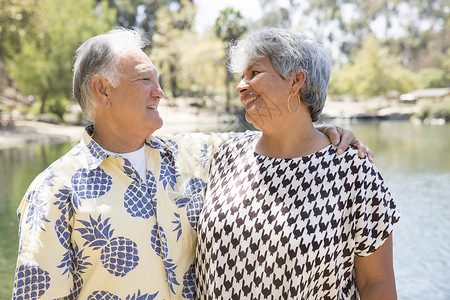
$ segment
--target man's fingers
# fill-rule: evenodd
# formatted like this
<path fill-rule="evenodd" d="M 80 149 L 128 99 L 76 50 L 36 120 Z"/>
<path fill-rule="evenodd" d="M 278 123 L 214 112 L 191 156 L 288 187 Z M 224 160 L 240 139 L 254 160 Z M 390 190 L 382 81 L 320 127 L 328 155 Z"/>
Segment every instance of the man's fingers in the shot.
<path fill-rule="evenodd" d="M 366 147 L 366 152 L 368 157 L 371 163 L 372 162 L 373 164 L 374 160 L 374 154 L 372 150 L 367 146 Z"/>
<path fill-rule="evenodd" d="M 372 163 L 374 159 L 374 155 L 372 151 L 369 147 L 365 145 L 365 143 L 358 139 L 356 139 L 350 144 L 354 147 L 357 148 L 359 157 L 363 158 L 366 154 Z"/>
<path fill-rule="evenodd" d="M 327 135 L 332 144 L 336 146 L 340 143 L 340 133 L 337 126 L 327 126 L 323 129 L 323 133 Z"/>
<path fill-rule="evenodd" d="M 340 128 L 338 130 L 342 132 L 342 134 L 340 138 L 340 142 L 337 150 L 338 154 L 342 154 L 350 145 L 355 145 L 353 144 L 357 141 L 359 141 L 351 131 Z"/>

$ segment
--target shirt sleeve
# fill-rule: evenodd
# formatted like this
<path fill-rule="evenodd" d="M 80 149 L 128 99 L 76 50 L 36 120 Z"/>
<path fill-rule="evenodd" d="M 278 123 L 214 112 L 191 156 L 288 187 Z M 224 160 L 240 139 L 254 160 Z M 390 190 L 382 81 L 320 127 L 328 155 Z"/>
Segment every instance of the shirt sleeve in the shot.
<path fill-rule="evenodd" d="M 355 233 L 355 254 L 362 257 L 367 256 L 376 251 L 382 245 L 392 232 L 394 226 L 399 220 L 400 214 L 395 204 L 392 196 L 381 175 L 373 164 L 366 159 L 361 159 L 362 163 L 360 174 L 357 181 L 355 183 L 358 190 L 355 200 L 356 204 L 354 215 Z"/>
<path fill-rule="evenodd" d="M 48 179 L 41 174 L 31 185 L 25 195 L 18 209 L 19 227 L 19 251 L 14 280 L 13 299 L 35 299 L 39 298 L 54 299 L 68 295 L 73 286 L 72 261 L 72 255 L 70 241 L 73 217 L 70 201 L 69 193 L 65 188 L 59 189 L 52 185 Z"/>

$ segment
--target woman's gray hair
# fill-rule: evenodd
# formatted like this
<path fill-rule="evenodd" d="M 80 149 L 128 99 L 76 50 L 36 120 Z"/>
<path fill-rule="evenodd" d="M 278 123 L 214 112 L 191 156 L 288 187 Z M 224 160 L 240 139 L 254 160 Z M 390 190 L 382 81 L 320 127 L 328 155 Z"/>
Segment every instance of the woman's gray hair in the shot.
<path fill-rule="evenodd" d="M 263 28 L 248 33 L 242 40 L 231 46 L 229 68 L 232 73 L 242 74 L 246 67 L 251 65 L 261 58 L 268 57 L 272 63 L 276 71 L 285 79 L 291 79 L 290 74 L 303 70 L 306 74 L 306 82 L 300 92 L 300 97 L 302 102 L 309 107 L 310 114 L 313 122 L 317 121 L 319 116 L 323 109 L 325 103 L 329 81 L 331 73 L 331 60 L 329 55 L 322 45 L 303 34 L 283 29 L 275 28 Z"/>
<path fill-rule="evenodd" d="M 115 87 L 119 83 L 121 75 L 118 70 L 118 63 L 121 53 L 130 47 L 135 47 L 142 49 L 150 43 L 139 32 L 133 29 L 118 28 L 107 33 L 93 37 L 84 42 L 76 51 L 73 69 L 73 93 L 81 108 L 86 119 L 90 121 L 94 121 L 94 110 L 96 103 L 91 86 L 91 79 L 95 76 L 99 76 L 106 79 L 108 83 Z"/>

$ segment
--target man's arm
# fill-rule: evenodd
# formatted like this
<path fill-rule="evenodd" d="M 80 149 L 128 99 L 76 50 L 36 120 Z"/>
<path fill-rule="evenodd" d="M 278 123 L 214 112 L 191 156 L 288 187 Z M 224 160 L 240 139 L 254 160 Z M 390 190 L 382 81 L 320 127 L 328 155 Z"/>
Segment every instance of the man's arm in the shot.
<path fill-rule="evenodd" d="M 356 138 L 352 131 L 343 128 L 335 125 L 329 126 L 319 126 L 315 128 L 326 135 L 327 135 L 333 145 L 338 146 L 337 150 L 338 154 L 342 154 L 350 145 L 358 149 L 358 153 L 361 158 L 367 154 L 367 156 L 372 163 L 374 159 L 374 155 L 370 148 L 365 145 L 362 141 Z"/>
<path fill-rule="evenodd" d="M 58 189 L 41 173 L 28 189 L 18 209 L 19 219 L 19 249 L 15 274 L 13 292 L 13 299 L 24 299 L 36 297 L 41 299 L 58 299 L 69 294 L 73 286 L 73 276 L 71 248 L 70 242 L 72 225 L 70 215 L 71 204 L 69 191 L 65 189 Z"/>
<path fill-rule="evenodd" d="M 377 250 L 367 257 L 361 257 L 355 256 L 355 268 L 356 280 L 358 291 L 362 300 L 380 299 L 387 300 L 397 299 L 393 266 L 393 259 L 392 248 L 393 250 L 392 233 L 387 240 Z"/>

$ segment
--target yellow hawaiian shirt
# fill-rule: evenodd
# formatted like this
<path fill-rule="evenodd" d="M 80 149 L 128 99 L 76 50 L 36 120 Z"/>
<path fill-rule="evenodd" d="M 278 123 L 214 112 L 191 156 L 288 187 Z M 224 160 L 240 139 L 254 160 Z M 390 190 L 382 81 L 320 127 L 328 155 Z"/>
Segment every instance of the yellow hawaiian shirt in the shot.
<path fill-rule="evenodd" d="M 13 299 L 190 299 L 195 297 L 195 269 L 194 264 L 197 235 L 197 222 L 203 203 L 203 198 L 213 152 L 216 147 L 229 138 L 229 134 L 188 134 L 160 137 L 149 136 L 145 142 L 146 162 L 146 178 L 141 178 L 127 159 L 107 155 L 91 137 L 93 126 L 88 126 L 82 135 L 81 142 L 40 174 L 29 187 L 18 209 L 20 245 L 14 283 Z"/>

